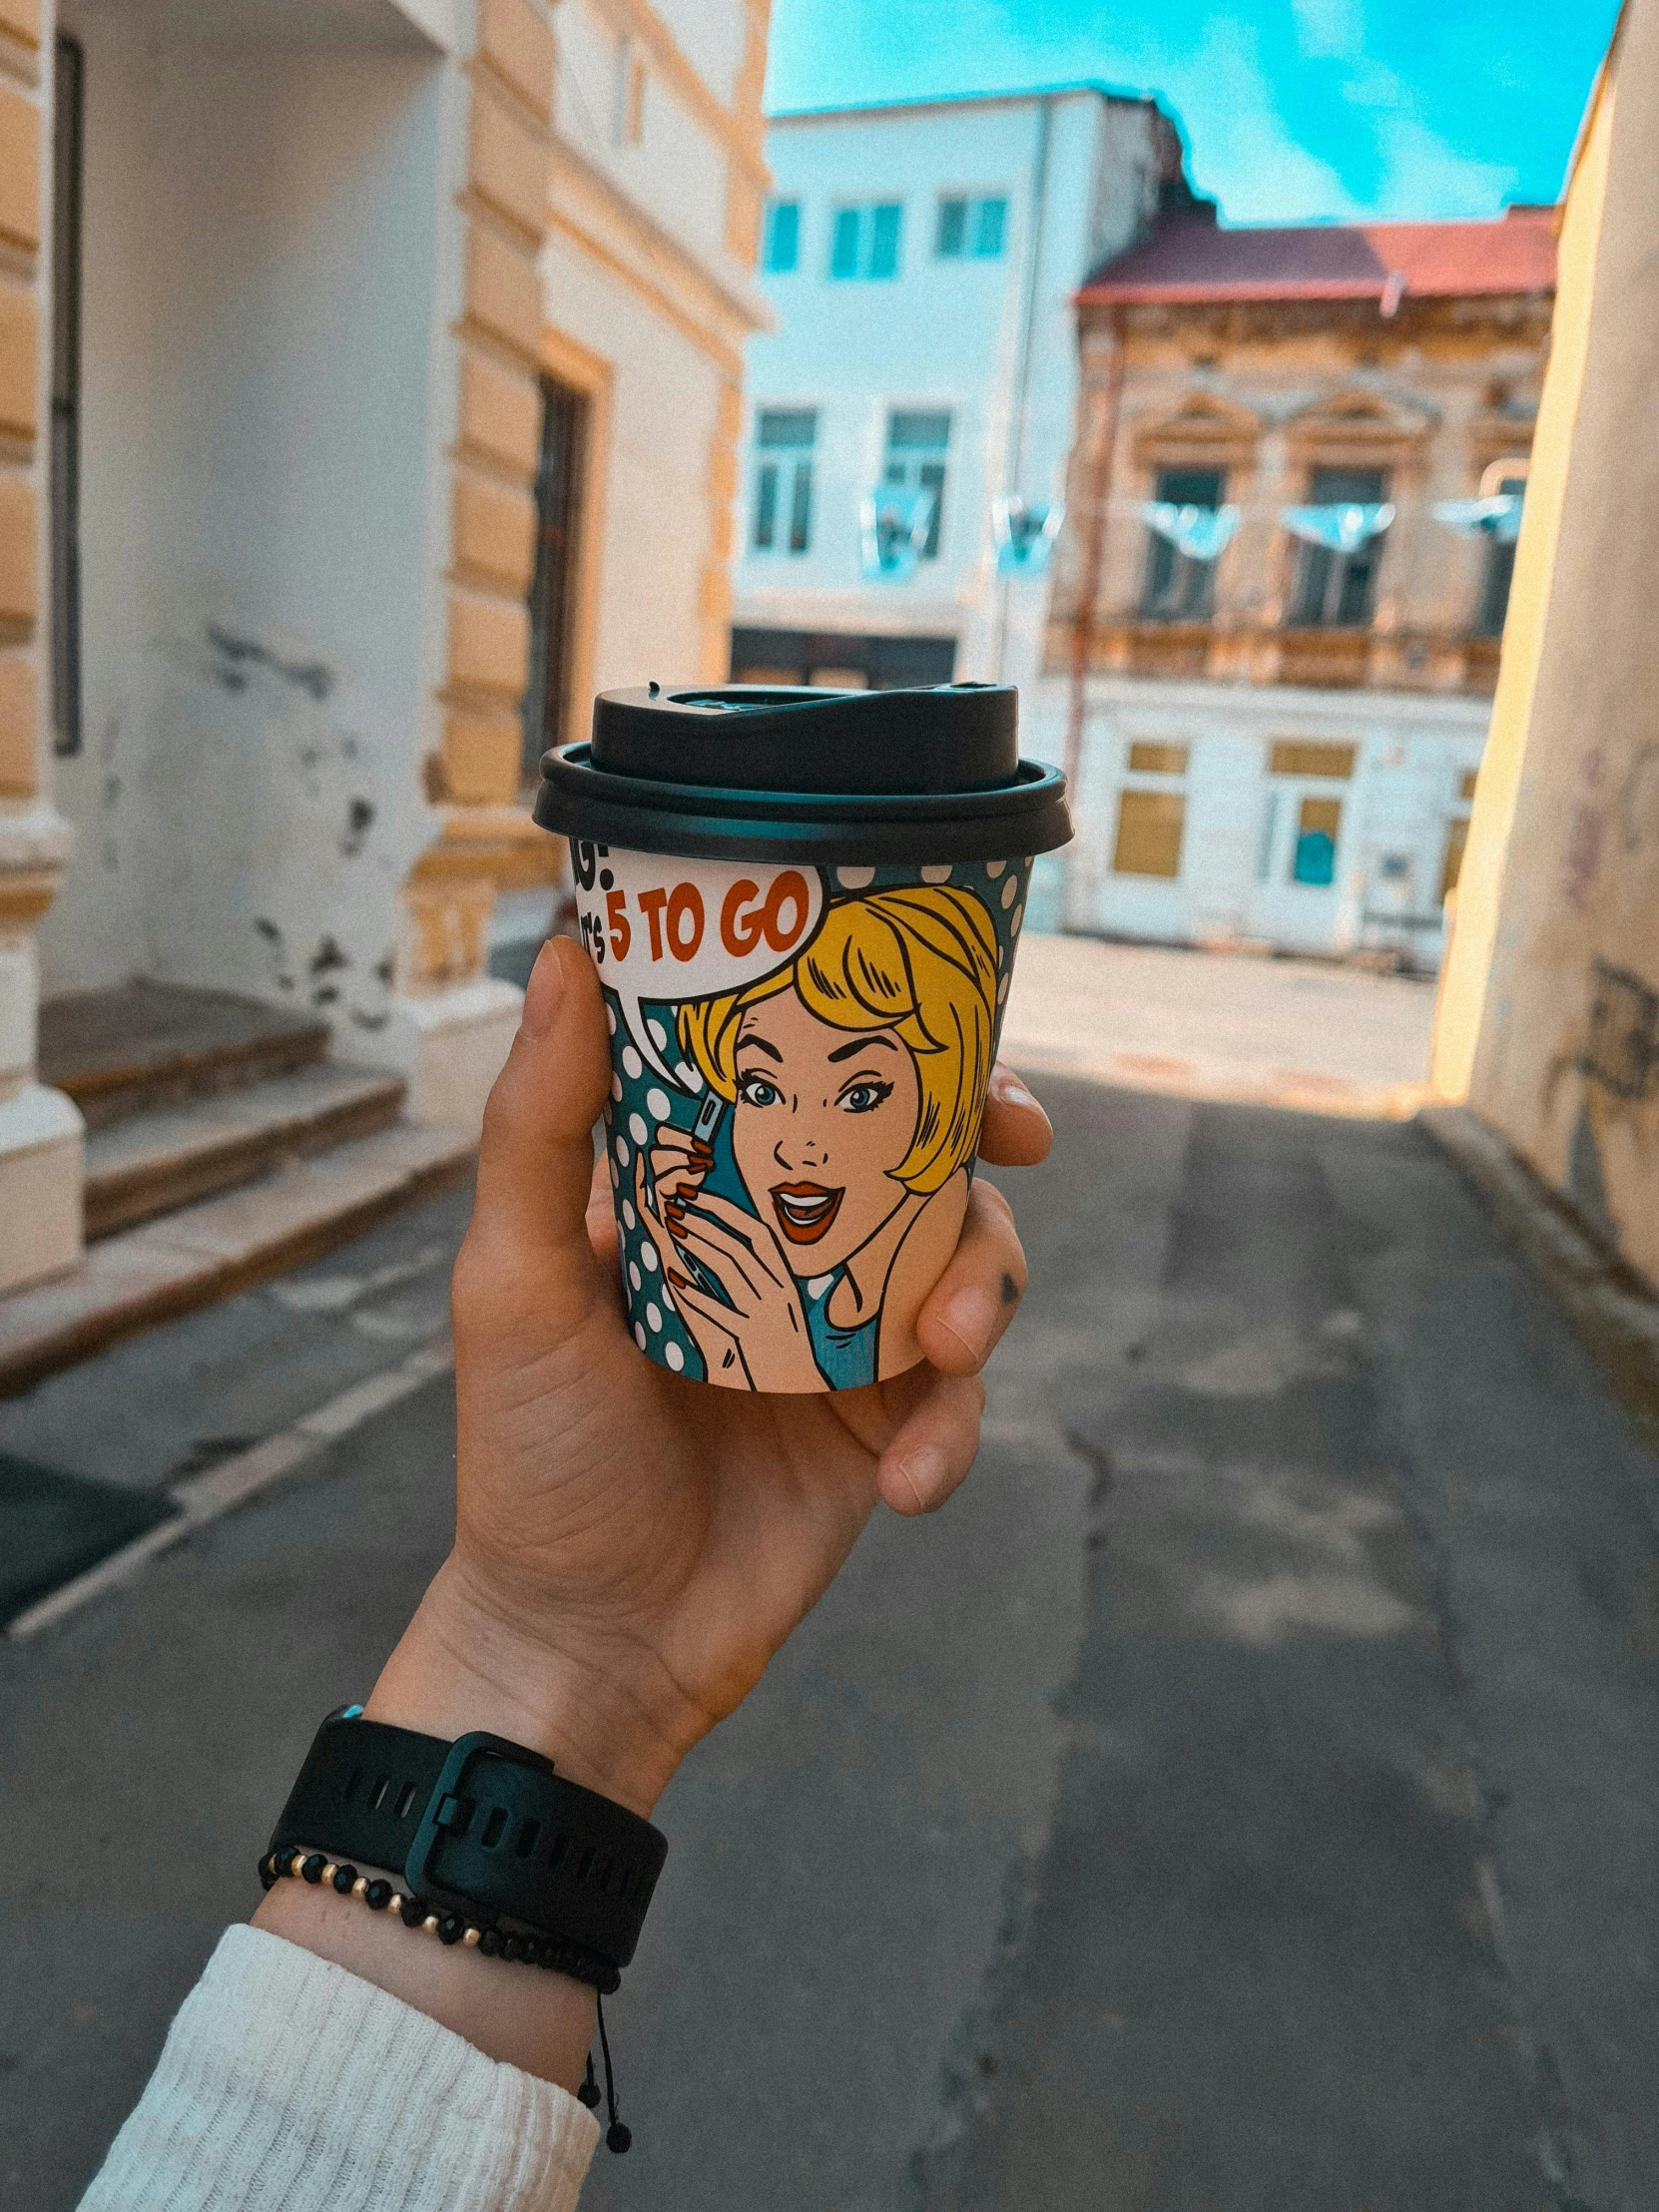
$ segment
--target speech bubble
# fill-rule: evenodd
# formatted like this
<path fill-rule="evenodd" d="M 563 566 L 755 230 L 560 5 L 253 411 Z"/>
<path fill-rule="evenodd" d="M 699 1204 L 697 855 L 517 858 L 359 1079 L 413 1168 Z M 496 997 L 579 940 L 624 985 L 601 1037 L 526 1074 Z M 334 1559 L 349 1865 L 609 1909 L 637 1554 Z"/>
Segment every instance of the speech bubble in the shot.
<path fill-rule="evenodd" d="M 580 933 L 605 985 L 617 995 L 629 1034 L 642 1057 L 664 1080 L 684 1090 L 677 1072 L 664 1062 L 641 1002 L 682 1002 L 735 991 L 773 972 L 810 942 L 824 910 L 825 888 L 821 872 L 808 865 L 682 859 L 571 840 Z"/>

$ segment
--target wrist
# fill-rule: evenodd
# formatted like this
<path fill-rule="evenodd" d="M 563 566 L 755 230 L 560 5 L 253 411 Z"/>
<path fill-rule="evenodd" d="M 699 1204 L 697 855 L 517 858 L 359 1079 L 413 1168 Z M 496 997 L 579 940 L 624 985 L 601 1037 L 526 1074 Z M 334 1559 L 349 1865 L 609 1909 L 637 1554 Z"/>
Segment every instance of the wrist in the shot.
<path fill-rule="evenodd" d="M 632 1653 L 589 1636 L 567 1635 L 556 1643 L 527 1629 L 484 1598 L 453 1554 L 434 1579 L 365 1703 L 364 1716 L 448 1740 L 473 1731 L 484 1731 L 542 1753 L 567 1778 L 648 1818 L 691 1738 L 669 1709 L 673 1701 L 652 1693 Z"/>

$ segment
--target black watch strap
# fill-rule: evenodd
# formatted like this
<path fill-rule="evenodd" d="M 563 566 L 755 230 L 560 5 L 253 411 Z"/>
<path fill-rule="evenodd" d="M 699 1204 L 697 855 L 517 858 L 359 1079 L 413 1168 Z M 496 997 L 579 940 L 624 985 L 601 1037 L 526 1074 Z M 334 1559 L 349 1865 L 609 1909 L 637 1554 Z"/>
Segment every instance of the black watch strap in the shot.
<path fill-rule="evenodd" d="M 630 1962 L 668 1848 L 663 1835 L 639 1815 L 556 1774 L 550 1760 L 486 1733 L 463 1736 L 454 1743 L 364 1719 L 348 1707 L 322 1722 L 270 1843 L 272 1853 L 304 1846 L 337 1860 L 401 1873 L 409 1894 L 488 1927 L 501 1915 L 570 1943 L 619 1968 Z"/>

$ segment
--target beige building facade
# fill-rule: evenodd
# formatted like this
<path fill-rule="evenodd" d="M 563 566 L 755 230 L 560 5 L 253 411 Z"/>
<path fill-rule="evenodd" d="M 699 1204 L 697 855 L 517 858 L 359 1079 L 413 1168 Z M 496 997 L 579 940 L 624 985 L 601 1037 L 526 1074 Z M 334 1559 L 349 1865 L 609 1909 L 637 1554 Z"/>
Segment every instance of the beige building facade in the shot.
<path fill-rule="evenodd" d="M 10 0 L 0 11 L 0 1289 L 73 1267 L 82 1243 L 82 1126 L 73 1104 L 36 1079 L 37 1002 L 151 981 L 245 995 L 329 1021 L 339 1055 L 403 1075 L 414 1121 L 474 1128 L 517 1019 L 515 937 L 539 937 L 555 897 L 558 848 L 530 824 L 523 798 L 544 743 L 581 728 L 596 687 L 723 674 L 743 341 L 767 316 L 752 275 L 766 176 L 761 152 L 766 0 Z"/>
<path fill-rule="evenodd" d="M 1644 522 L 1659 494 L 1659 459 L 1650 427 L 1659 338 L 1650 277 L 1659 214 L 1650 150 L 1659 120 L 1659 5 L 1629 0 L 1582 130 L 1560 226 L 1560 294 L 1489 747 L 1482 767 L 1436 1028 L 1432 1078 L 1443 1097 L 1468 1104 L 1649 1283 L 1659 1282 L 1659 758 L 1652 705 L 1659 688 L 1659 558 Z"/>
<path fill-rule="evenodd" d="M 1202 209 L 1159 228 L 1085 284 L 1079 300 L 1082 387 L 1042 678 L 1027 708 L 1034 743 L 1077 775 L 1081 835 L 1049 892 L 1071 927 L 1176 941 L 1252 941 L 1316 953 L 1376 952 L 1426 969 L 1440 958 L 1445 894 L 1455 884 L 1496 672 L 1513 549 L 1478 503 L 1522 498 L 1547 343 L 1554 271 L 1550 213 L 1519 208 L 1497 223 L 1227 231 Z"/>

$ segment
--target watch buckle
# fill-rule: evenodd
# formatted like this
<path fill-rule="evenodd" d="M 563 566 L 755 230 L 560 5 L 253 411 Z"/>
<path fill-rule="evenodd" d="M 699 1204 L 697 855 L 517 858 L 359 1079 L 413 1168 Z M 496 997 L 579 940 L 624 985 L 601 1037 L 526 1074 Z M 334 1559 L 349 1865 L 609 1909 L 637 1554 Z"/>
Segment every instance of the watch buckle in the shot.
<path fill-rule="evenodd" d="M 497 1917 L 493 1909 L 481 1908 L 477 1902 L 432 1881 L 429 1871 L 431 1859 L 447 1829 L 454 1823 L 442 1820 L 444 1805 L 461 1798 L 468 1769 L 475 1758 L 491 1758 L 551 1775 L 555 1772 L 553 1761 L 487 1732 L 473 1732 L 458 1737 L 451 1746 L 427 1802 L 404 1861 L 403 1873 L 408 1893 L 449 1911 L 462 1912 L 480 1925 L 493 1925 Z"/>

